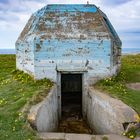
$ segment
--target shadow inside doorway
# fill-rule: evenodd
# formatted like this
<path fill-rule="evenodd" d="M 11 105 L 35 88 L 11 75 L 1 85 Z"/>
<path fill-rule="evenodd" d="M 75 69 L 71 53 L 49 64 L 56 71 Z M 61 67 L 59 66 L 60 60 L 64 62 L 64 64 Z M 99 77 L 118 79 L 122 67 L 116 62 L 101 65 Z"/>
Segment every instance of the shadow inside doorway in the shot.
<path fill-rule="evenodd" d="M 58 132 L 73 133 L 82 133 L 91 134 L 92 132 L 90 128 L 88 126 L 85 120 L 83 119 L 82 114 L 82 74 L 62 74 L 61 77 L 61 119 L 59 123 Z"/>

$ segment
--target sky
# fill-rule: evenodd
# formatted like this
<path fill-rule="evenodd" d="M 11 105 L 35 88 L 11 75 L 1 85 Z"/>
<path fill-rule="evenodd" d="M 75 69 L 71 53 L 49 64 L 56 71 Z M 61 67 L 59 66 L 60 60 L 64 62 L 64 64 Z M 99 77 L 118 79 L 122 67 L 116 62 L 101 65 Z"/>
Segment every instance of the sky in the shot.
<path fill-rule="evenodd" d="M 33 13 L 44 6 L 48 4 L 85 4 L 89 1 L 89 4 L 94 4 L 102 10 L 108 17 L 118 34 L 123 43 L 122 47 L 125 48 L 136 48 L 140 47 L 140 0 L 5 0 L 0 0 L 0 49 L 11 49 L 15 48 L 15 43 L 19 35 L 23 29 L 31 15 Z"/>

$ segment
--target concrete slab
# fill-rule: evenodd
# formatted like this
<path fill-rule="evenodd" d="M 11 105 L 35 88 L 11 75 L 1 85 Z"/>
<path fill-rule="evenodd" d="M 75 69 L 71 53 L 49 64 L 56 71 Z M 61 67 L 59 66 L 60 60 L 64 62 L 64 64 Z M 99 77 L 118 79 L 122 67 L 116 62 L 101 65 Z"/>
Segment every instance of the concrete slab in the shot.
<path fill-rule="evenodd" d="M 96 135 L 82 134 L 66 133 L 40 133 L 38 134 L 41 139 L 44 140 L 131 140 L 127 138 L 127 137 L 119 135 L 114 134 L 106 135 Z M 140 140 L 140 137 L 138 137 L 133 140 Z"/>
<path fill-rule="evenodd" d="M 66 134 L 65 137 L 66 140 L 91 140 L 92 136 L 93 135 L 83 134 Z"/>
<path fill-rule="evenodd" d="M 140 137 L 136 137 L 138 138 L 135 138 L 135 140 L 140 140 Z"/>
<path fill-rule="evenodd" d="M 46 132 L 42 133 L 44 132 L 38 134 L 38 135 L 41 139 L 46 140 L 51 140 L 49 139 L 58 140 L 65 140 L 65 135 L 67 134 L 63 133 L 44 133 Z"/>

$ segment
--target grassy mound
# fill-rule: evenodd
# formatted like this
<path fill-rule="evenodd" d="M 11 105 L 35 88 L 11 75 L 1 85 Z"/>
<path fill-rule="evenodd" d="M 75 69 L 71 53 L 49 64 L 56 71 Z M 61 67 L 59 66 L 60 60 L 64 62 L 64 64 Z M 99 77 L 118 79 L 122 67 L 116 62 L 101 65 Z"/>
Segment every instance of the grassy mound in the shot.
<path fill-rule="evenodd" d="M 28 127 L 26 121 L 26 113 L 23 113 L 22 110 L 27 103 L 29 104 L 33 104 L 38 102 L 42 100 L 44 96 L 46 96 L 50 88 L 53 85 L 50 81 L 46 79 L 35 81 L 28 75 L 20 71 L 16 71 L 15 68 L 15 55 L 0 55 L 0 139 L 3 140 L 29 140 L 36 139 L 35 133 L 31 130 Z"/>

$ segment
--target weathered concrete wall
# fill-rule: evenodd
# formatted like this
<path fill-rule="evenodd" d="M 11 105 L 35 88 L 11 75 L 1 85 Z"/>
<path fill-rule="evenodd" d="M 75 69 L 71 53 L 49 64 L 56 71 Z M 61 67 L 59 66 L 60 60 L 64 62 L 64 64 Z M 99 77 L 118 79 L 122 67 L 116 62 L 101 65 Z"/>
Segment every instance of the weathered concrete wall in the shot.
<path fill-rule="evenodd" d="M 39 132 L 51 132 L 56 130 L 58 126 L 58 110 L 57 91 L 56 86 L 54 86 L 45 99 L 40 103 L 36 105 L 32 106 L 32 109 L 31 107 L 30 112 L 28 116 L 28 119 L 32 126 L 36 128 Z"/>
<path fill-rule="evenodd" d="M 27 40 L 29 41 L 24 42 L 16 43 L 16 68 L 25 72 L 28 73 L 33 76 L 35 71 L 34 68 L 34 42 Z"/>
<path fill-rule="evenodd" d="M 107 77 L 110 73 L 110 51 L 111 53 L 110 46 L 110 42 L 112 41 L 105 39 L 107 40 L 98 40 L 94 41 L 88 40 L 83 40 L 80 42 L 77 40 L 63 40 L 65 41 L 52 40 L 50 41 L 48 46 L 45 47 L 45 49 L 42 45 L 41 48 L 39 52 L 35 52 L 35 77 L 36 79 L 40 79 L 46 77 L 52 79 L 53 81 L 57 81 L 57 76 L 56 72 L 59 71 L 86 71 L 91 75 L 95 77 L 98 76 L 103 76 L 107 75 Z M 47 39 L 44 43 L 46 42 L 47 45 Z"/>
<path fill-rule="evenodd" d="M 115 99 L 104 93 L 96 90 L 92 87 L 89 87 L 88 83 L 86 81 L 86 77 L 87 79 L 86 72 L 84 76 L 83 74 L 83 87 L 82 102 L 83 116 L 87 121 L 88 122 L 90 127 L 98 133 L 96 134 L 121 134 L 124 130 L 123 123 L 135 122 L 135 117 L 137 114 L 134 110 L 119 100 Z M 61 105 L 61 102 L 57 100 L 59 99 L 59 95 L 56 86 L 54 86 L 46 98 L 40 103 L 32 107 L 28 116 L 28 119 L 32 126 L 37 128 L 36 129 L 40 132 L 53 132 L 57 129 L 58 123 L 59 114 L 61 110 L 59 105 Z"/>
<path fill-rule="evenodd" d="M 87 94 L 85 94 L 84 110 L 83 114 L 89 123 L 90 127 L 95 130 L 96 130 L 97 134 L 122 134 L 123 130 L 124 132 L 123 123 L 130 122 L 135 122 L 135 118 L 134 117 L 137 113 L 131 108 L 119 100 L 115 99 L 104 93 L 100 92 L 96 90 L 91 87 L 89 87 Z"/>
<path fill-rule="evenodd" d="M 117 50 L 121 44 L 115 46 L 116 42 L 121 42 L 114 29 L 109 22 L 109 21 L 104 13 L 94 5 L 86 5 L 81 4 L 77 5 L 49 5 L 39 10 L 32 15 L 24 29 L 18 39 L 16 43 L 17 57 L 17 68 L 26 72 L 34 76 L 35 79 L 41 79 L 47 77 L 57 83 L 57 71 L 84 71 L 88 72 L 87 78 L 94 79 L 101 78 L 112 75 L 116 72 L 113 73 L 114 67 L 118 61 L 117 57 L 112 57 L 113 53 L 112 49 L 113 45 Z"/>

